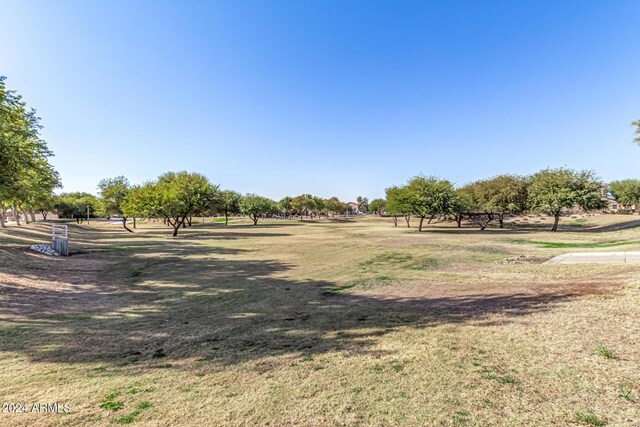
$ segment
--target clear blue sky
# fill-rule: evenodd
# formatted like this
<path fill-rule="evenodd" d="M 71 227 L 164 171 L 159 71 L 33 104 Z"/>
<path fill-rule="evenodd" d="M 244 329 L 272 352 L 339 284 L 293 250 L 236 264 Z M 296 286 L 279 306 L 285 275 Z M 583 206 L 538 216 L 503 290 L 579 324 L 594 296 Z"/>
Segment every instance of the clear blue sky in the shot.
<path fill-rule="evenodd" d="M 505 172 L 528 174 L 546 166 L 595 169 L 604 180 L 640 176 L 640 147 L 633 146 L 631 120 L 640 119 L 640 1 L 625 1 L 343 1 L 45 1 L 2 1 L 0 22 L 0 74 L 42 115 L 45 137 L 55 154 L 53 162 L 62 175 L 65 191 L 96 191 L 96 183 L 103 177 L 123 175 L 138 183 L 171 169 L 199 171 L 223 187 L 277 198 L 308 192 L 352 201 L 358 195 L 380 197 L 388 186 L 402 183 L 418 173 L 441 175 L 459 184 Z"/>

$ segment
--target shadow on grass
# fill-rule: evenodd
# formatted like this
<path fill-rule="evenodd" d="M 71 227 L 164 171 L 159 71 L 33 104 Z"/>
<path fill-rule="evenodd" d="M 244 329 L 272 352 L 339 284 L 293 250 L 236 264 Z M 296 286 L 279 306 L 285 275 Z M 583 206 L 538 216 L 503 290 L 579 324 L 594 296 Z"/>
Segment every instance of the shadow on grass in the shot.
<path fill-rule="evenodd" d="M 426 328 L 448 323 L 471 322 L 492 324 L 492 315 L 499 314 L 507 319 L 547 310 L 576 295 L 571 293 L 549 294 L 493 294 L 428 298 L 384 298 L 332 292 L 342 284 L 319 280 L 295 280 L 286 276 L 293 266 L 278 261 L 233 259 L 241 250 L 206 246 L 183 241 L 172 246 L 162 245 L 153 249 L 142 247 L 62 258 L 52 258 L 13 249 L 0 251 L 0 272 L 10 278 L 0 283 L 0 351 L 22 354 L 34 361 L 65 363 L 93 362 L 114 365 L 144 364 L 183 359 L 231 363 L 277 355 L 312 355 L 338 351 L 346 353 L 381 352 L 373 348 L 381 336 L 400 326 Z"/>

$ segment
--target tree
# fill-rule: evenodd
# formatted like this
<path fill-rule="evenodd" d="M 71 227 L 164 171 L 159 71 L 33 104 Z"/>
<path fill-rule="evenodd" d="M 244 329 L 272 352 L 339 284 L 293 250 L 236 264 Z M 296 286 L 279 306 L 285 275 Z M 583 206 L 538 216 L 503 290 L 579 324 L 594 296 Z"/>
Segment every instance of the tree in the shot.
<path fill-rule="evenodd" d="M 0 76 L 0 226 L 5 227 L 4 219 L 7 209 L 11 207 L 19 225 L 20 211 L 24 213 L 25 221 L 28 222 L 28 212 L 35 221 L 34 206 L 37 201 L 47 195 L 51 195 L 54 188 L 58 187 L 60 183 L 58 174 L 48 161 L 52 154 L 45 141 L 40 138 L 40 119 L 36 114 L 35 110 L 26 108 L 26 104 L 16 92 L 6 88 L 5 77 Z"/>
<path fill-rule="evenodd" d="M 125 201 L 123 213 L 128 216 L 135 216 L 163 218 L 167 224 L 173 227 L 173 237 L 177 236 L 180 226 L 185 227 L 188 219 L 193 215 L 197 215 L 214 209 L 219 201 L 218 186 L 211 184 L 205 176 L 197 173 L 183 171 L 179 172 L 168 172 L 160 176 L 157 180 L 148 182 L 141 186 L 135 187 L 131 190 Z"/>
<path fill-rule="evenodd" d="M 419 217 L 420 220 L 418 232 L 422 231 L 423 222 L 426 217 L 434 217 L 440 215 L 448 215 L 452 214 L 452 203 L 455 196 L 453 185 L 448 181 L 439 179 L 436 177 L 430 177 L 418 176 L 409 181 L 407 185 L 409 196 L 409 201 L 411 213 Z"/>
<path fill-rule="evenodd" d="M 101 212 L 108 217 L 112 215 L 117 215 L 121 216 L 122 224 L 126 231 L 133 232 L 132 230 L 127 227 L 127 214 L 125 216 L 124 203 L 131 189 L 129 182 L 125 176 L 119 176 L 114 178 L 107 178 L 102 180 L 98 185 L 100 192 L 99 199 Z"/>
<path fill-rule="evenodd" d="M 356 200 L 356 201 L 358 205 L 358 210 L 361 212 L 368 212 L 369 204 L 368 198 L 366 197 L 358 196 Z"/>
<path fill-rule="evenodd" d="M 341 202 L 336 196 L 324 200 L 324 205 L 327 212 L 333 216 L 342 214 L 345 210 L 345 203 Z"/>
<path fill-rule="evenodd" d="M 524 178 L 514 175 L 500 175 L 492 178 L 475 182 L 470 186 L 473 199 L 477 208 L 485 213 L 488 217 L 487 222 L 480 228 L 484 229 L 489 222 L 497 215 L 499 222 L 499 227 L 504 229 L 504 215 L 507 213 L 516 214 L 525 211 L 527 207 L 527 183 Z"/>
<path fill-rule="evenodd" d="M 633 141 L 638 144 L 640 144 L 640 120 L 635 120 L 637 121 L 632 122 L 632 125 L 636 127 L 635 132 L 636 135 Z"/>
<path fill-rule="evenodd" d="M 640 207 L 640 180 L 630 179 L 625 179 L 627 180 L 614 181 L 609 184 L 609 190 L 615 197 L 619 204 L 626 206 L 630 206 L 634 205 L 636 212 Z"/>
<path fill-rule="evenodd" d="M 74 192 L 72 193 L 63 193 L 56 197 L 55 209 L 59 217 L 64 218 L 73 218 L 79 223 L 87 218 L 87 210 L 94 213 L 99 209 L 99 201 L 94 195 L 84 192 Z"/>
<path fill-rule="evenodd" d="M 554 224 L 551 231 L 557 231 L 561 213 L 563 209 L 570 209 L 579 207 L 586 211 L 605 208 L 606 204 L 602 196 L 603 185 L 592 171 L 576 171 L 566 168 L 546 169 L 538 172 L 529 178 L 528 201 L 531 211 L 544 212 L 554 216 Z"/>
<path fill-rule="evenodd" d="M 254 225 L 257 225 L 259 218 L 265 215 L 273 213 L 277 210 L 277 206 L 275 202 L 270 199 L 254 194 L 247 194 L 240 202 L 240 208 L 241 212 L 249 216 L 253 221 Z"/>
<path fill-rule="evenodd" d="M 137 185 L 131 186 L 125 199 L 122 204 L 122 216 L 130 218 L 148 218 L 157 217 L 160 210 L 161 199 L 160 194 L 156 193 L 155 182 L 150 180 L 142 185 Z"/>
<path fill-rule="evenodd" d="M 220 210 L 224 213 L 225 219 L 225 225 L 228 225 L 228 218 L 230 214 L 235 214 L 240 213 L 240 202 L 242 198 L 241 194 L 231 190 L 223 190 L 220 194 Z"/>
<path fill-rule="evenodd" d="M 451 212 L 457 224 L 457 227 L 460 228 L 465 215 L 471 215 L 473 208 L 473 201 L 468 191 L 467 192 L 463 186 L 463 188 L 457 189 L 455 191 L 454 197 L 452 197 L 451 206 Z"/>
<path fill-rule="evenodd" d="M 386 212 L 393 217 L 394 222 L 394 226 L 397 226 L 397 220 L 399 216 L 404 216 L 406 221 L 407 227 L 410 228 L 411 209 L 409 189 L 406 186 L 402 187 L 393 186 L 388 188 L 385 190 L 386 196 Z"/>
<path fill-rule="evenodd" d="M 43 220 L 46 221 L 49 213 L 55 211 L 56 196 L 52 194 L 43 194 L 36 198 L 33 207 L 35 211 L 40 213 L 43 217 Z"/>
<path fill-rule="evenodd" d="M 303 194 L 293 198 L 291 201 L 291 205 L 293 209 L 297 212 L 300 217 L 301 222 L 304 215 L 309 216 L 316 208 L 316 200 L 313 195 L 307 194 Z"/>
<path fill-rule="evenodd" d="M 386 201 L 387 200 L 378 198 L 379 199 L 375 199 L 370 202 L 368 207 L 369 211 L 375 212 L 376 214 L 381 215 L 385 210 L 386 205 Z"/>
<path fill-rule="evenodd" d="M 281 212 L 285 218 L 289 219 L 291 215 L 292 209 L 293 211 L 292 202 L 292 198 L 288 196 L 286 196 L 278 202 L 279 207 Z"/>

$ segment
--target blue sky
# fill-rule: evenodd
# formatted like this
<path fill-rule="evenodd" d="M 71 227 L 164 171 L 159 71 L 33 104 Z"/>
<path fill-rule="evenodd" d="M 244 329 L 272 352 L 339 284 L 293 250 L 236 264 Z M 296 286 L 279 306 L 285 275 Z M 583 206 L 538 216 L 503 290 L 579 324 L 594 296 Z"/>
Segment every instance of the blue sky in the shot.
<path fill-rule="evenodd" d="M 222 187 L 279 198 L 305 192 L 352 201 L 358 195 L 380 197 L 388 186 L 402 183 L 415 174 L 438 175 L 459 184 L 505 172 L 527 174 L 548 166 L 595 169 L 604 180 L 640 176 L 640 147 L 633 146 L 631 121 L 640 118 L 640 2 L 634 1 L 267 1 L 2 1 L 0 20 L 0 73 L 41 115 L 45 127 L 43 135 L 55 153 L 53 162 L 62 175 L 64 191 L 94 191 L 99 179 L 124 174 L 133 182 L 142 182 L 170 169 L 200 171 Z"/>

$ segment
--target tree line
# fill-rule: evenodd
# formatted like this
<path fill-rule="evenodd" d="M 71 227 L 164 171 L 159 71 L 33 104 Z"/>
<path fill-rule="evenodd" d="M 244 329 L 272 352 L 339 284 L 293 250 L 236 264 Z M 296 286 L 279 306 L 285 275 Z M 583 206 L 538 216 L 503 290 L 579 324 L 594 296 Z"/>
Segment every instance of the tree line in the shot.
<path fill-rule="evenodd" d="M 248 215 L 256 226 L 260 218 L 275 216 L 321 219 L 352 211 L 352 207 L 335 197 L 326 199 L 308 194 L 284 198 L 278 201 L 254 194 L 243 195 L 231 190 L 221 190 L 203 175 L 191 172 L 169 172 L 140 185 L 133 185 L 123 176 L 103 180 L 99 184 L 99 197 L 86 193 L 67 193 L 54 196 L 53 191 L 61 186 L 59 174 L 48 161 L 53 155 L 40 135 L 41 125 L 35 110 L 28 107 L 20 95 L 5 86 L 5 77 L 0 76 L 0 226 L 5 227 L 6 214 L 10 208 L 19 226 L 22 217 L 26 223 L 34 221 L 36 212 L 42 214 L 45 220 L 49 212 L 56 212 L 61 217 L 83 219 L 92 212 L 109 217 L 116 215 L 122 219 L 123 227 L 129 231 L 128 220 L 139 218 L 158 218 L 173 229 L 174 237 L 180 228 L 190 225 L 192 217 L 216 214 L 224 215 L 226 225 L 230 215 Z M 395 227 L 403 216 L 409 228 L 411 217 L 419 218 L 418 230 L 423 231 L 424 221 L 453 220 L 460 228 L 465 220 L 483 229 L 495 221 L 502 229 L 506 214 L 545 213 L 555 217 L 552 230 L 556 232 L 562 211 L 578 207 L 587 211 L 606 208 L 606 194 L 612 194 L 620 205 L 638 209 L 640 202 L 640 180 L 627 179 L 604 185 L 593 172 L 561 168 L 543 170 L 526 177 L 508 174 L 474 182 L 457 189 L 450 181 L 436 177 L 416 176 L 403 185 L 386 188 L 386 198 L 369 201 L 367 197 L 357 196 L 357 210 L 392 216 Z M 634 142 L 640 144 L 640 120 L 632 122 L 636 135 Z"/>
<path fill-rule="evenodd" d="M 638 203 L 640 199 L 640 182 L 632 180 L 616 181 L 608 187 L 600 181 L 592 171 L 577 171 L 566 168 L 542 170 L 530 176 L 521 176 L 507 174 L 473 182 L 457 189 L 450 181 L 434 177 L 416 176 L 402 186 L 394 186 L 386 189 L 386 199 L 379 202 L 384 204 L 384 211 L 393 218 L 395 227 L 400 217 L 404 217 L 409 228 L 411 216 L 419 218 L 418 231 L 422 231 L 425 219 L 429 223 L 435 219 L 442 220 L 455 220 L 459 228 L 465 220 L 483 230 L 492 222 L 496 222 L 503 229 L 505 215 L 515 215 L 527 213 L 543 213 L 553 216 L 554 222 L 551 231 L 557 231 L 560 218 L 564 210 L 579 208 L 587 212 L 606 208 L 609 189 L 616 194 L 624 194 L 625 201 Z"/>
<path fill-rule="evenodd" d="M 156 179 L 140 185 L 131 185 L 125 177 L 121 176 L 102 180 L 99 184 L 99 197 L 95 200 L 100 213 L 107 216 L 116 215 L 120 217 L 124 228 L 132 231 L 127 225 L 129 218 L 155 218 L 162 219 L 164 223 L 173 228 L 173 236 L 177 235 L 180 228 L 190 226 L 192 221 L 192 217 L 216 215 L 224 216 L 226 226 L 231 215 L 245 214 L 257 225 L 260 219 L 277 215 L 286 218 L 296 217 L 322 218 L 344 213 L 346 205 L 336 197 L 325 199 L 308 194 L 304 194 L 296 197 L 287 197 L 277 201 L 255 194 L 242 195 L 232 190 L 220 190 L 218 185 L 212 184 L 203 174 L 183 171 L 181 172 L 167 172 Z"/>

